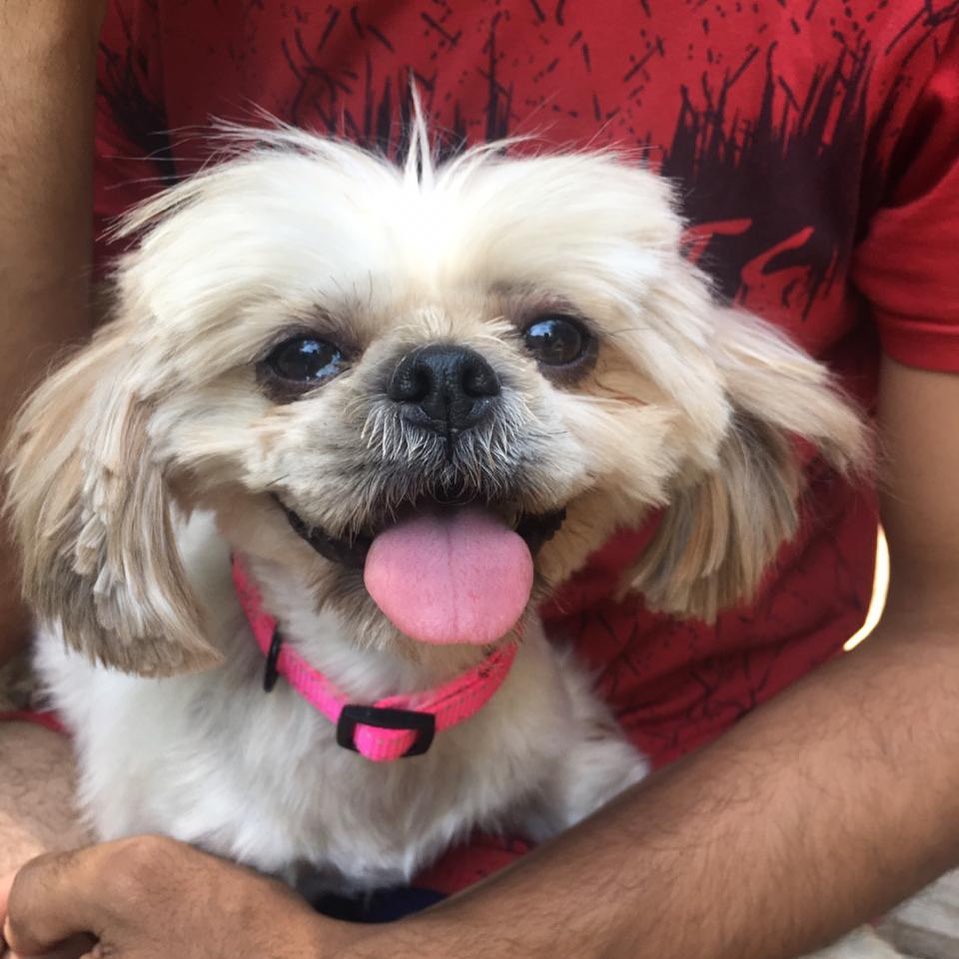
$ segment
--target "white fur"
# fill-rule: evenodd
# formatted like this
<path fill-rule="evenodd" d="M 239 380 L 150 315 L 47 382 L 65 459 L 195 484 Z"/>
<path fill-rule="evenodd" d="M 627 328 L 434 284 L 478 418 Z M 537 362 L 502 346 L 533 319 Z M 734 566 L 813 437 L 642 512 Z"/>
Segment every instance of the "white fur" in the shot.
<path fill-rule="evenodd" d="M 81 774 L 80 797 L 98 836 L 108 839 L 148 832 L 163 833 L 273 873 L 291 875 L 296 863 L 310 863 L 328 873 L 331 888 L 360 891 L 403 882 L 472 829 L 515 830 L 541 840 L 579 820 L 646 773 L 646 763 L 622 738 L 578 667 L 548 645 L 538 621 L 532 619 L 512 670 L 489 706 L 460 726 L 439 734 L 427 755 L 380 765 L 337 747 L 332 724 L 282 682 L 268 695 L 262 691 L 263 657 L 248 628 L 231 586 L 227 553 L 208 516 L 197 513 L 181 543 L 191 579 L 211 615 L 227 662 L 216 670 L 163 680 L 137 677 L 94 666 L 66 648 L 56 631 L 42 633 L 37 651 L 40 670 L 68 726 L 75 731 Z M 385 652 L 359 650 L 332 614 L 316 614 L 304 600 L 308 592 L 276 581 L 261 567 L 259 579 L 277 606 L 285 639 L 298 647 L 339 686 L 361 702 L 435 682 L 439 678 Z"/>
<path fill-rule="evenodd" d="M 144 237 L 117 269 L 117 317 L 92 345 L 42 386 L 22 411 L 8 451 L 11 517 L 25 561 L 25 591 L 45 623 L 37 658 L 54 703 L 77 738 L 83 807 L 102 838 L 156 830 L 291 879 L 304 862 L 319 870 L 330 889 L 363 890 L 404 881 L 473 829 L 517 831 L 540 841 L 577 822 L 644 775 L 647 763 L 625 740 L 574 658 L 550 645 L 533 610 L 619 527 L 636 527 L 654 507 L 667 513 L 649 553 L 623 580 L 659 609 L 711 618 L 721 606 L 749 597 L 775 550 L 795 530 L 802 475 L 789 434 L 803 434 L 839 469 L 863 464 L 864 428 L 822 367 L 765 324 L 714 303 L 706 279 L 680 256 L 681 226 L 666 183 L 609 153 L 505 159 L 486 146 L 433 170 L 420 128 L 405 170 L 348 146 L 289 130 L 143 205 L 123 227 Z M 231 590 L 228 552 L 243 553 L 287 642 L 359 702 L 434 686 L 478 660 L 477 648 L 418 648 L 292 531 L 273 497 L 338 537 L 380 525 L 395 506 L 414 501 L 432 474 L 467 481 L 509 516 L 566 509 L 567 522 L 536 558 L 537 579 L 517 660 L 505 683 L 478 715 L 438 736 L 427 755 L 378 766 L 335 745 L 333 726 L 281 682 L 270 695 L 260 688 L 264 662 Z M 438 454 L 437 440 L 404 425 L 381 385 L 403 352 L 438 341 L 460 343 L 484 354 L 503 383 L 497 419 Z M 293 402 L 280 402 L 257 379 L 264 355 L 293 328 L 353 344 L 349 370 Z M 521 333 L 535 317 L 560 312 L 580 318 L 598 342 L 595 367 L 568 381 L 535 363 Z"/>

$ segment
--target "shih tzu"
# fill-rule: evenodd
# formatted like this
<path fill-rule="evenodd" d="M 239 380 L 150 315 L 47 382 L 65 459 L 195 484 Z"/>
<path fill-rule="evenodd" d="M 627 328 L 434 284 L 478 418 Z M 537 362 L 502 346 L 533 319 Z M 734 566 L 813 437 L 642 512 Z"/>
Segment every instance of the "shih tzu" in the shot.
<path fill-rule="evenodd" d="M 24 558 L 24 589 L 42 625 L 37 658 L 43 678 L 77 745 L 82 805 L 100 838 L 159 831 L 286 878 L 307 863 L 331 890 L 357 892 L 401 883 L 473 829 L 508 830 L 540 841 L 578 821 L 645 774 L 646 763 L 621 734 L 573 657 L 549 644 L 535 609 L 613 533 L 663 509 L 655 539 L 621 584 L 660 610 L 703 619 L 750 595 L 774 552 L 795 530 L 802 482 L 796 438 L 812 442 L 838 470 L 858 469 L 868 454 L 864 426 L 821 366 L 760 320 L 717 304 L 704 277 L 681 256 L 681 223 L 666 182 L 609 153 L 512 157 L 494 144 L 434 165 L 421 123 L 403 168 L 346 144 L 287 129 L 258 134 L 228 159 L 140 206 L 120 229 L 139 240 L 118 264 L 113 321 L 28 399 L 8 449 L 9 510 Z"/>

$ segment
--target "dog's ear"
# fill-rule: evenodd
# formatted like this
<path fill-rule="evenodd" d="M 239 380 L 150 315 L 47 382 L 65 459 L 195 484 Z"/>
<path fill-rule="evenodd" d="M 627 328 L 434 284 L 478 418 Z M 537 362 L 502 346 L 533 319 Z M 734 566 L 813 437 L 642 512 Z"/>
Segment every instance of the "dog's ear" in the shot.
<path fill-rule="evenodd" d="M 729 309 L 717 316 L 716 357 L 731 409 L 728 429 L 719 449 L 716 464 L 686 486 L 675 489 L 657 531 L 631 579 L 631 586 L 644 594 L 651 609 L 712 621 L 720 610 L 751 598 L 780 546 L 796 533 L 803 479 L 795 437 L 813 443 L 832 466 L 844 473 L 868 471 L 870 442 L 863 419 L 834 384 L 826 370 L 770 326 L 750 316 Z"/>
<path fill-rule="evenodd" d="M 6 511 L 22 555 L 24 595 L 41 621 L 59 621 L 67 645 L 106 665 L 142 675 L 165 675 L 211 665 L 219 658 L 204 637 L 201 614 L 187 582 L 174 537 L 174 505 L 160 465 L 154 459 L 148 432 L 150 406 L 136 386 L 137 351 L 126 329 L 116 324 L 104 328 L 91 344 L 40 386 L 24 405 L 16 421 L 5 454 L 8 484 Z"/>

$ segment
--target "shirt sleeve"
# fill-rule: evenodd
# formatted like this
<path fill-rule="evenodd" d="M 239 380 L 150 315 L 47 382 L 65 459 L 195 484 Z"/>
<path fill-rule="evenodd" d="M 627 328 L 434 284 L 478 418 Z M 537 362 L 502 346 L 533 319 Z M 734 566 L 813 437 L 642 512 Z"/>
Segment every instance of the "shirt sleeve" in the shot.
<path fill-rule="evenodd" d="M 957 25 L 943 47 L 933 73 L 914 102 L 890 161 L 890 184 L 884 204 L 872 218 L 866 235 L 857 249 L 853 267 L 853 281 L 870 302 L 885 353 L 898 361 L 914 367 L 947 372 L 959 372 L 959 29 Z"/>
<path fill-rule="evenodd" d="M 99 46 L 96 109 L 94 187 L 94 260 L 96 276 L 102 276 L 115 256 L 122 251 L 122 246 L 110 237 L 109 230 L 121 214 L 176 179 L 164 104 L 156 4 L 130 0 L 110 0 Z"/>

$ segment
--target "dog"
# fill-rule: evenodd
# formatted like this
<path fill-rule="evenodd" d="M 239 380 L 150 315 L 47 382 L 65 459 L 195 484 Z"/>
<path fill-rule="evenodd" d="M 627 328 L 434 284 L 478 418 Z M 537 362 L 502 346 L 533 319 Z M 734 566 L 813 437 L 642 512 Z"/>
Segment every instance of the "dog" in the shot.
<path fill-rule="evenodd" d="M 289 127 L 240 135 L 229 157 L 136 208 L 117 231 L 133 245 L 116 267 L 113 320 L 29 398 L 17 420 L 7 454 L 10 516 L 23 557 L 24 589 L 41 625 L 36 661 L 52 701 L 76 739 L 81 804 L 99 838 L 160 832 L 293 881 L 306 866 L 323 889 L 354 894 L 406 882 L 457 840 L 480 828 L 544 840 L 582 819 L 647 774 L 647 761 L 626 740 L 573 655 L 549 643 L 535 610 L 615 532 L 662 513 L 655 537 L 621 584 L 659 611 L 706 619 L 751 596 L 776 550 L 796 531 L 803 476 L 797 439 L 813 445 L 837 471 L 857 471 L 869 460 L 867 428 L 825 369 L 765 322 L 717 301 L 706 278 L 682 254 L 683 225 L 669 183 L 613 152 L 518 155 L 510 145 L 482 145 L 438 165 L 419 121 L 404 165 Z"/>

